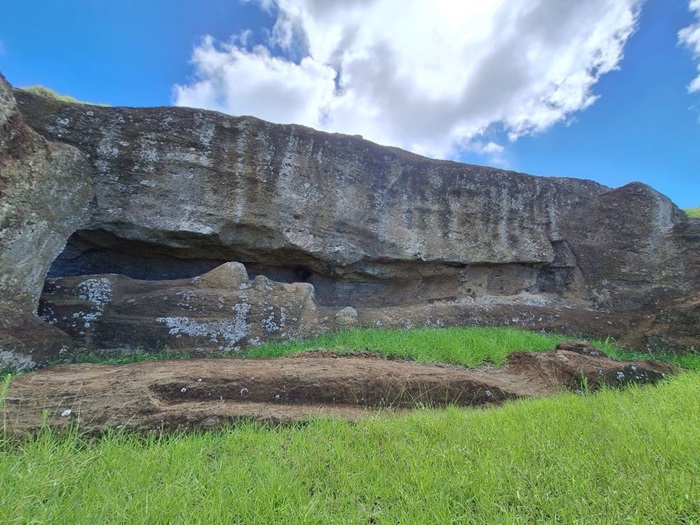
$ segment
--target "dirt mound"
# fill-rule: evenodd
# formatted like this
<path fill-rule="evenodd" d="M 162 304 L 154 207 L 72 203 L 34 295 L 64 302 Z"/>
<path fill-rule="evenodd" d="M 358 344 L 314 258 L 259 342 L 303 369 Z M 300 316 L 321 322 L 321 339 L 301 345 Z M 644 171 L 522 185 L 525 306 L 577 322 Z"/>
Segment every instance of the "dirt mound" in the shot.
<path fill-rule="evenodd" d="M 615 362 L 591 346 L 573 345 L 549 352 L 520 352 L 512 355 L 505 366 L 468 369 L 443 365 L 390 360 L 368 354 L 337 356 L 321 350 L 290 358 L 249 360 L 243 359 L 208 359 L 148 362 L 119 365 L 78 364 L 54 366 L 13 378 L 5 403 L 4 415 L 10 435 L 30 432 L 46 424 L 59 430 L 77 424 L 83 431 L 98 432 L 111 428 L 149 429 L 212 428 L 235 419 L 246 418 L 277 423 L 304 420 L 321 415 L 354 419 L 380 409 L 391 411 L 427 406 L 488 406 L 519 397 L 546 396 L 565 390 L 594 389 L 604 384 L 613 385 L 654 382 L 674 372 L 673 366 L 656 361 Z"/>

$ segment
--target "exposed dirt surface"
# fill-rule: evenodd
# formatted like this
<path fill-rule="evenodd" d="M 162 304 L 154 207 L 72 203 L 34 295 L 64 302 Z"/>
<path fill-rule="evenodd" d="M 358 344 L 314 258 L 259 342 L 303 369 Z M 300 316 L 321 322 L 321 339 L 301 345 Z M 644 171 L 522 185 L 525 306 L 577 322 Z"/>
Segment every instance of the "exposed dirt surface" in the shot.
<path fill-rule="evenodd" d="M 514 398 L 552 395 L 565 389 L 598 388 L 601 384 L 618 385 L 654 382 L 674 372 L 673 366 L 656 361 L 614 361 L 586 343 L 564 343 L 552 352 L 520 352 L 512 355 L 504 367 L 480 367 L 472 369 L 385 359 L 366 352 L 345 356 L 337 356 L 325 351 L 307 352 L 298 356 L 276 359 L 208 359 L 147 362 L 119 365 L 78 364 L 53 366 L 12 379 L 5 404 L 4 415 L 9 435 L 19 435 L 36 430 L 44 424 L 60 430 L 75 425 L 87 432 L 100 432 L 109 428 L 154 429 L 213 428 L 232 420 L 246 418 L 277 423 L 306 420 L 321 415 L 353 419 L 382 410 L 386 413 L 419 407 L 448 405 L 479 406 L 495 405 Z"/>

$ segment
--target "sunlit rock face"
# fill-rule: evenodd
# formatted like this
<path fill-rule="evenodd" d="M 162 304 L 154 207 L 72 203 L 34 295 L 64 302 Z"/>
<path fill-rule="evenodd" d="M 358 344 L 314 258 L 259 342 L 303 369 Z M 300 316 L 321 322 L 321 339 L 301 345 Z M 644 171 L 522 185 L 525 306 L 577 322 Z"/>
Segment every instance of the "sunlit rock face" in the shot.
<path fill-rule="evenodd" d="M 47 271 L 52 262 L 62 251 L 70 235 L 75 231 L 88 225 L 93 213 L 93 184 L 96 174 L 88 156 L 75 147 L 48 141 L 28 127 L 19 111 L 10 86 L 0 74 L 0 369 L 7 367 L 18 369 L 31 368 L 51 355 L 55 355 L 72 343 L 66 334 L 41 322 L 34 318 Z"/>
<path fill-rule="evenodd" d="M 694 300 L 698 295 L 698 222 L 689 221 L 667 198 L 639 182 L 614 190 L 586 180 L 536 177 L 492 168 L 433 160 L 345 135 L 323 133 L 301 126 L 272 124 L 257 119 L 184 108 L 110 108 L 59 102 L 3 86 L 2 107 L 3 129 L 20 130 L 43 148 L 69 156 L 74 164 L 15 167 L 15 180 L 28 180 L 19 175 L 32 170 L 47 186 L 36 186 L 35 203 L 25 206 L 45 228 L 29 234 L 13 223 L 5 230 L 33 245 L 30 266 L 8 264 L 28 312 L 37 308 L 45 276 L 49 277 L 42 302 L 66 310 L 71 300 L 55 291 L 61 279 L 79 279 L 64 283 L 78 295 L 78 281 L 96 274 L 140 290 L 153 286 L 174 287 L 232 262 L 241 263 L 251 279 L 261 276 L 277 284 L 304 283 L 313 289 L 313 331 L 336 328 L 336 313 L 347 307 L 356 309 L 358 325 L 468 324 L 478 322 L 539 328 L 563 328 L 599 336 L 614 335 L 634 345 L 684 348 L 700 333 Z M 138 343 L 131 337 L 99 337 L 101 319 L 88 336 L 63 327 L 78 344 L 100 346 Z M 24 202 L 18 194 L 5 192 L 2 208 Z M 5 242 L 2 257 L 14 252 Z M 564 327 L 555 319 L 571 319 Z M 531 319 L 517 312 L 534 312 Z"/>
<path fill-rule="evenodd" d="M 4 305 L 26 312 L 35 311 L 48 266 L 62 251 L 70 235 L 75 231 L 89 224 L 92 215 L 94 170 L 88 156 L 70 145 L 49 142 L 28 127 L 18 109 L 10 87 L 0 74 L 0 255 L 0 296 Z"/>

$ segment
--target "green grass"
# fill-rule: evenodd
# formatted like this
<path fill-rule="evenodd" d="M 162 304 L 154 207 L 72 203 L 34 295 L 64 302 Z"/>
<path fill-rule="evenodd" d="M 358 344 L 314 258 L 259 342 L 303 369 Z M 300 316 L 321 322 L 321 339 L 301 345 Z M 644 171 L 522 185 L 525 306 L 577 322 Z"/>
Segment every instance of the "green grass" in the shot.
<path fill-rule="evenodd" d="M 48 98 L 64 102 L 75 103 L 84 103 L 72 97 L 67 95 L 62 95 L 44 86 L 38 85 L 30 86 L 19 88 L 25 91 Z"/>
<path fill-rule="evenodd" d="M 700 218 L 700 207 L 696 208 L 692 208 L 684 210 L 688 218 Z"/>
<path fill-rule="evenodd" d="M 564 336 L 506 328 L 492 327 L 472 327 L 468 328 L 420 328 L 408 330 L 392 329 L 353 329 L 308 340 L 265 344 L 248 350 L 244 357 L 264 358 L 279 357 L 302 351 L 321 348 L 330 349 L 339 354 L 368 350 L 382 355 L 414 360 L 420 362 L 438 362 L 466 366 L 475 366 L 486 363 L 502 364 L 510 353 L 521 350 L 552 350 L 559 342 L 572 339 Z M 612 345 L 604 342 L 596 342 L 606 350 L 612 349 Z"/>
<path fill-rule="evenodd" d="M 690 370 L 656 386 L 609 390 L 583 396 L 566 393 L 553 398 L 517 401 L 491 410 L 464 409 L 418 410 L 409 415 L 367 418 L 354 424 L 325 418 L 298 425 L 274 427 L 245 422 L 218 432 L 140 435 L 114 432 L 95 439 L 75 431 L 58 435 L 47 429 L 21 442 L 0 437 L 0 523 L 252 524 L 257 523 L 612 523 L 700 523 L 700 479 L 696 460 L 700 455 L 700 355 L 690 354 L 684 357 L 656 356 L 683 361 Z M 246 356 L 274 357 L 317 348 L 346 352 L 365 350 L 422 361 L 440 361 L 471 366 L 485 362 L 500 363 L 514 350 L 547 350 L 568 337 L 500 328 L 453 328 L 405 330 L 350 330 L 305 341 L 261 345 Z M 636 357 L 608 341 L 594 343 L 616 357 Z M 182 354 L 135 354 L 129 360 L 183 356 Z M 11 379 L 0 382 L 0 405 Z"/>
<path fill-rule="evenodd" d="M 700 371 L 700 352 L 696 351 L 682 354 L 670 352 L 665 352 L 647 353 L 617 348 L 613 348 L 609 355 L 615 359 L 622 360 L 633 360 L 656 359 L 670 363 L 688 370 Z"/>
<path fill-rule="evenodd" d="M 492 410 L 457 409 L 423 410 L 402 417 L 370 418 L 353 424 L 325 419 L 282 428 L 243 423 L 220 432 L 141 436 L 117 433 L 90 440 L 75 433 L 59 436 L 47 430 L 24 442 L 0 442 L 0 523 L 141 524 L 196 524 L 345 523 L 349 524 L 586 523 L 693 524 L 700 520 L 700 479 L 697 472 L 700 455 L 700 372 L 686 372 L 658 386 L 603 391 L 594 395 L 565 394 L 552 398 L 514 402 Z"/>
<path fill-rule="evenodd" d="M 470 327 L 466 328 L 421 328 L 408 330 L 392 329 L 353 329 L 325 335 L 309 339 L 267 343 L 251 348 L 240 354 L 231 352 L 214 354 L 209 357 L 262 358 L 277 358 L 305 351 L 322 349 L 341 354 L 362 351 L 371 351 L 381 355 L 413 360 L 420 362 L 437 362 L 470 367 L 487 364 L 502 365 L 511 353 L 522 350 L 535 351 L 551 350 L 560 342 L 580 338 L 568 336 L 497 327 Z M 633 352 L 620 347 L 612 340 L 591 342 L 614 358 L 623 359 L 660 359 L 691 369 L 700 370 L 700 354 L 647 353 Z M 169 350 L 163 352 L 151 353 L 143 351 L 121 356 L 85 355 L 76 357 L 73 362 L 92 362 L 116 364 L 139 361 L 187 358 L 192 356 L 186 353 Z"/>
<path fill-rule="evenodd" d="M 414 360 L 420 362 L 438 362 L 466 366 L 475 366 L 486 363 L 502 364 L 510 353 L 521 350 L 552 350 L 559 342 L 572 339 L 559 335 L 496 327 L 471 327 L 467 328 L 421 328 L 408 330 L 396 329 L 352 329 L 308 339 L 266 343 L 246 349 L 243 353 L 228 352 L 213 354 L 212 357 L 259 358 L 276 358 L 310 350 L 324 349 L 339 354 L 370 350 L 381 355 Z M 97 354 L 77 357 L 75 361 L 121 363 L 148 360 L 175 359 L 192 357 L 186 353 L 169 350 L 157 353 L 138 352 L 126 355 L 108 357 Z M 606 351 L 615 351 L 613 342 L 593 342 Z"/>
<path fill-rule="evenodd" d="M 328 349 L 340 354 L 368 350 L 382 355 L 424 362 L 437 362 L 472 367 L 484 364 L 502 365 L 511 353 L 518 351 L 551 351 L 559 342 L 582 339 L 577 337 L 500 327 L 476 327 L 456 328 L 420 328 L 408 330 L 392 329 L 353 329 L 306 340 L 269 343 L 249 349 L 242 357 L 259 358 L 274 358 L 314 349 Z M 700 370 L 700 353 L 678 354 L 667 352 L 653 354 L 627 350 L 617 345 L 613 339 L 604 341 L 592 340 L 592 344 L 616 359 L 660 359 L 689 369 Z"/>
<path fill-rule="evenodd" d="M 41 96 L 63 102 L 78 104 L 92 104 L 92 103 L 79 100 L 69 95 L 62 95 L 51 89 L 40 85 L 35 85 L 33 86 L 21 87 L 22 90 Z M 108 106 L 105 104 L 95 104 L 102 106 Z"/>

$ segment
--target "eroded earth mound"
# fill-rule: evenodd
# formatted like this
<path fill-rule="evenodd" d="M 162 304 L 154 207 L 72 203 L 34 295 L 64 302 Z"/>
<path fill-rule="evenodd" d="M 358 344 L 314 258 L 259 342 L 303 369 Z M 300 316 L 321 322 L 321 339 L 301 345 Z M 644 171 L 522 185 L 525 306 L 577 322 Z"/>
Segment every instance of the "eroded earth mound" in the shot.
<path fill-rule="evenodd" d="M 481 367 L 472 369 L 385 359 L 368 352 L 341 357 L 320 350 L 280 359 L 203 359 L 136 363 L 124 365 L 79 364 L 53 366 L 19 376 L 12 380 L 5 404 L 5 418 L 10 436 L 35 431 L 44 424 L 59 430 L 75 425 L 84 432 L 101 432 L 110 428 L 140 430 L 211 428 L 242 418 L 276 423 L 303 420 L 322 415 L 354 419 L 381 409 L 384 413 L 421 407 L 497 405 L 509 399 L 550 395 L 566 390 L 596 389 L 603 385 L 620 386 L 632 383 L 653 383 L 675 372 L 674 366 L 657 361 L 614 361 L 586 343 L 567 343 L 550 352 L 521 352 L 511 355 L 505 367 Z"/>

